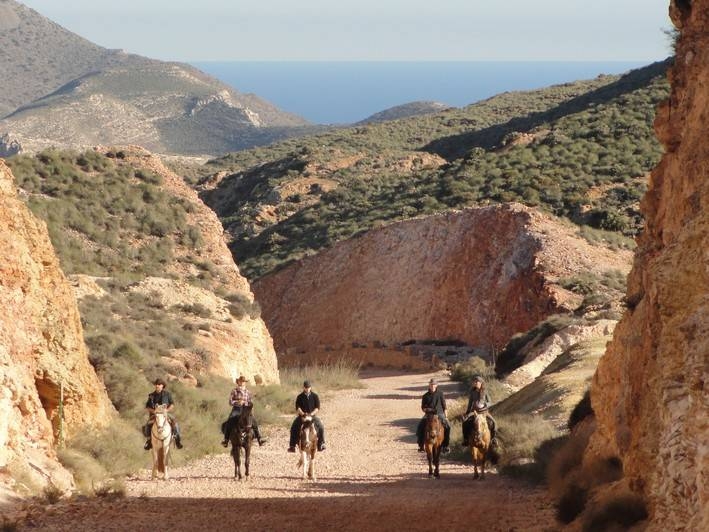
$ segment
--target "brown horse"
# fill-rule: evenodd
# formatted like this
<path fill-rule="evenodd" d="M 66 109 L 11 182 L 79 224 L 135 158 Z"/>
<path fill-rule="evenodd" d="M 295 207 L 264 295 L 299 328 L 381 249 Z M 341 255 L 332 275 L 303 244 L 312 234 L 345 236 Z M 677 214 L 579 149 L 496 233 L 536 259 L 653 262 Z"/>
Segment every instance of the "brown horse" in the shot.
<path fill-rule="evenodd" d="M 441 449 L 444 438 L 444 427 L 439 417 L 435 411 L 426 411 L 424 444 L 428 462 L 429 471 L 428 475 L 436 478 L 440 478 L 439 466 Z"/>
<path fill-rule="evenodd" d="M 485 464 L 490 450 L 491 436 L 488 425 L 485 412 L 478 412 L 474 410 L 470 415 L 472 422 L 472 432 L 469 437 L 472 461 L 474 468 L 474 479 L 485 478 Z M 480 466 L 480 473 L 477 471 Z"/>
<path fill-rule="evenodd" d="M 241 450 L 244 449 L 244 474 L 247 481 L 249 477 L 250 454 L 253 440 L 252 421 L 252 414 L 253 404 L 250 403 L 242 406 L 236 427 L 233 428 L 229 436 L 232 446 L 231 453 L 233 457 L 235 466 L 235 478 L 242 479 L 241 466 Z"/>
<path fill-rule="evenodd" d="M 302 478 L 304 481 L 306 477 L 312 481 L 316 481 L 314 462 L 318 444 L 317 430 L 315 426 L 311 415 L 304 415 L 302 421 L 299 436 L 298 446 L 299 450 L 299 460 L 297 466 L 299 469 L 302 465 Z"/>

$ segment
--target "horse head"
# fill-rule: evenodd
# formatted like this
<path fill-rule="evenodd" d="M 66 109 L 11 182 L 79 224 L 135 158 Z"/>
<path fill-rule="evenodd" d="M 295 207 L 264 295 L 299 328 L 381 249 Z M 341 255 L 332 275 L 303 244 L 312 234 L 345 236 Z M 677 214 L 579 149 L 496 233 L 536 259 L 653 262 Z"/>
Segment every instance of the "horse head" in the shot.
<path fill-rule="evenodd" d="M 472 432 L 473 445 L 477 447 L 485 446 L 489 445 L 490 436 L 485 413 L 484 413 L 486 409 L 481 412 L 475 410 L 472 412 L 473 422 L 473 434 Z"/>
<path fill-rule="evenodd" d="M 154 425 L 158 433 L 162 433 L 166 431 L 166 427 L 169 427 L 169 423 L 166 406 L 161 404 L 155 407 L 153 414 L 154 421 Z"/>
<path fill-rule="evenodd" d="M 425 433 L 428 440 L 429 438 L 432 442 L 443 436 L 443 432 L 444 428 L 435 410 L 431 409 L 427 409 L 426 412 Z"/>
<path fill-rule="evenodd" d="M 252 417 L 253 403 L 247 403 L 241 407 L 241 411 L 239 417 L 239 428 L 243 430 L 249 430 L 252 426 Z"/>

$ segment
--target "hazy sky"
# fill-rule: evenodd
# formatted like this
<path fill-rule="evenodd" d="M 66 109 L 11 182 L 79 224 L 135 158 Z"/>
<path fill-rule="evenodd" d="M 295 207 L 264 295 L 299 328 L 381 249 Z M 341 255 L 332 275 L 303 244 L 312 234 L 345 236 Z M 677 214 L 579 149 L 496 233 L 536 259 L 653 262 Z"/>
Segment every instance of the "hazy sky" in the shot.
<path fill-rule="evenodd" d="M 25 4 L 81 36 L 108 48 L 117 48 L 159 59 L 187 61 L 210 60 L 622 60 L 653 61 L 670 55 L 667 39 L 661 31 L 671 26 L 667 15 L 669 0 L 268 0 L 63 0 L 26 0 Z"/>

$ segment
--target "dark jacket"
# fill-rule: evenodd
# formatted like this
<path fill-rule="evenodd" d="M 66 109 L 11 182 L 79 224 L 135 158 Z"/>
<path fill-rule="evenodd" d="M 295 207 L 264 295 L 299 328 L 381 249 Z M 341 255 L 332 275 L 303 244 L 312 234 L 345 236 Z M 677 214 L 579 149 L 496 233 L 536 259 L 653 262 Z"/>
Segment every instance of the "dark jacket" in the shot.
<path fill-rule="evenodd" d="M 490 397 L 486 389 L 483 389 L 481 395 L 481 391 L 473 387 L 470 391 L 468 405 L 467 404 L 466 414 L 470 413 L 473 409 L 474 404 L 478 402 L 482 402 L 485 406 L 489 408 L 492 404 Z"/>
<path fill-rule="evenodd" d="M 320 409 L 320 403 L 319 398 L 317 394 L 311 391 L 309 395 L 302 391 L 297 397 L 295 403 L 296 409 L 300 408 L 303 412 L 307 413 L 311 413 L 316 409 Z"/>
<path fill-rule="evenodd" d="M 443 394 L 439 389 L 434 392 L 429 390 L 422 396 L 421 407 L 423 410 L 430 409 L 434 409 L 439 416 L 443 416 L 446 409 L 446 404 L 445 399 Z"/>
<path fill-rule="evenodd" d="M 168 407 L 173 404 L 173 401 L 170 392 L 163 388 L 162 392 L 155 391 L 149 394 L 145 407 L 146 408 L 154 409 L 158 405 L 162 404 L 168 406 Z"/>

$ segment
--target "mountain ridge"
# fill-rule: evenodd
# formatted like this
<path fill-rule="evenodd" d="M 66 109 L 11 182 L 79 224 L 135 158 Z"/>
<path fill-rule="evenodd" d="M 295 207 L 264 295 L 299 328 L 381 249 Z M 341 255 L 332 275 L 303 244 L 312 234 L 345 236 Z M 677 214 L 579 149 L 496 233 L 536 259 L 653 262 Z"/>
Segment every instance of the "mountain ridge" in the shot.
<path fill-rule="evenodd" d="M 6 22 L 0 29 L 0 68 L 5 74 L 0 102 L 0 131 L 19 141 L 25 150 L 35 151 L 52 146 L 74 148 L 85 148 L 101 144 L 139 143 L 151 151 L 195 155 L 220 154 L 230 150 L 264 144 L 302 132 L 302 128 L 311 127 L 305 119 L 283 111 L 255 95 L 242 93 L 188 64 L 161 61 L 101 47 L 67 30 L 33 10 L 13 0 L 3 0 L 0 4 Z"/>

